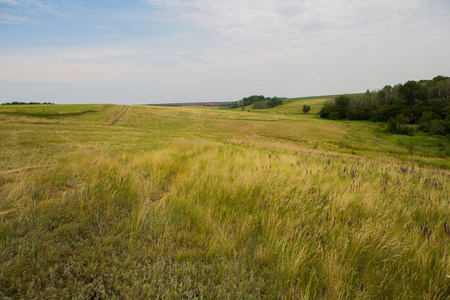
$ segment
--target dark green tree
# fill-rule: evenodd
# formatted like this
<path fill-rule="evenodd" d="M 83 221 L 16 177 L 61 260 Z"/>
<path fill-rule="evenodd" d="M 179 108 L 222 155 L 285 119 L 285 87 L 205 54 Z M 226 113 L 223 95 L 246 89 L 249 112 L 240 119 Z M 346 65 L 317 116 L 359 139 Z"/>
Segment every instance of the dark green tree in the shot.
<path fill-rule="evenodd" d="M 423 88 L 418 82 L 414 81 L 409 81 L 404 84 L 405 85 L 400 85 L 399 90 L 400 96 L 409 104 L 413 104 L 418 101 L 426 99 L 426 93 L 424 93 Z"/>
<path fill-rule="evenodd" d="M 308 113 L 311 109 L 311 107 L 310 106 L 305 104 L 304 106 L 303 104 L 303 111 L 305 114 Z"/>
<path fill-rule="evenodd" d="M 336 105 L 342 106 L 346 108 L 348 108 L 349 105 L 351 100 L 349 96 L 345 95 L 341 95 L 341 96 L 336 97 L 335 102 Z"/>
<path fill-rule="evenodd" d="M 388 124 L 387 131 L 396 134 L 410 135 L 414 135 L 414 129 L 406 126 L 409 124 L 409 119 L 400 114 L 396 117 L 395 118 L 391 118 L 388 120 Z"/>
<path fill-rule="evenodd" d="M 450 106 L 450 77 L 441 76 L 437 76 L 431 80 L 409 81 L 403 84 L 398 84 L 393 87 L 388 85 L 378 92 L 370 92 L 368 89 L 365 94 L 358 96 L 352 96 L 342 95 L 335 98 L 333 102 L 329 102 L 324 105 L 319 113 L 321 118 L 334 119 L 363 120 L 370 120 L 376 122 L 387 122 L 388 128 L 387 130 L 394 133 L 407 134 L 413 134 L 413 127 L 408 124 L 419 125 L 418 129 L 432 134 L 445 135 L 449 134 Z"/>
<path fill-rule="evenodd" d="M 268 107 L 271 108 L 275 107 L 276 106 L 282 105 L 282 100 L 277 97 L 272 97 L 274 98 L 269 98 L 267 102 Z"/>

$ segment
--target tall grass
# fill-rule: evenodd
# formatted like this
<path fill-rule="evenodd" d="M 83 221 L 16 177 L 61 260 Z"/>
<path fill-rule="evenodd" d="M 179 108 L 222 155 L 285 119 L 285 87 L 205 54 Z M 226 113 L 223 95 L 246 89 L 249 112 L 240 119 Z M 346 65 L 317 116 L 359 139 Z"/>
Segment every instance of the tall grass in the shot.
<path fill-rule="evenodd" d="M 242 112 L 227 112 L 201 109 L 132 107 L 126 112 L 115 110 L 120 119 L 99 117 L 97 124 L 78 121 L 80 125 L 21 125 L 20 129 L 13 126 L 16 119 L 3 120 L 1 133 L 8 141 L 1 144 L 0 197 L 0 294 L 3 298 L 186 298 L 377 299 L 446 299 L 450 294 L 450 242 L 449 171 L 423 166 L 387 155 L 394 143 L 364 148 L 355 147 L 356 155 L 331 146 L 329 142 L 352 132 L 340 123 L 303 118 L 274 121 L 276 116 L 260 121 L 235 118 Z M 26 130 L 36 130 L 40 135 L 33 140 Z M 304 131 L 315 129 L 315 135 Z"/>

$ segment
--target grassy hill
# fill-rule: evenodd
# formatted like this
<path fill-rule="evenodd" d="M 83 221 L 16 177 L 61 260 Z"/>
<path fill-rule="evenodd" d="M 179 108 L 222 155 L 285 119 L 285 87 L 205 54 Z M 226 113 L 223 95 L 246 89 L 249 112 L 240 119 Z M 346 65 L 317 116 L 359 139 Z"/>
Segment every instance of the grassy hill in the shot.
<path fill-rule="evenodd" d="M 307 105 L 311 106 L 311 110 L 308 114 L 314 114 L 318 113 L 325 102 L 337 96 L 338 95 L 322 95 L 324 96 L 307 97 L 303 97 L 282 99 L 284 105 L 277 106 L 271 109 L 258 109 L 254 110 L 253 105 L 249 105 L 245 107 L 245 111 L 255 111 L 261 113 L 269 113 L 298 114 L 303 114 L 303 105 Z M 235 108 L 234 111 L 241 110 L 243 108 Z M 361 94 L 352 94 L 355 95 L 363 95 Z"/>
<path fill-rule="evenodd" d="M 326 98 L 290 99 L 282 106 L 263 111 L 224 110 L 212 108 L 97 105 L 89 106 L 51 105 L 51 113 L 40 112 L 44 108 L 0 106 L 0 298 L 108 298 L 125 299 L 160 298 L 255 299 L 264 298 L 303 299 L 447 299 L 450 294 L 450 179 L 450 142 L 447 137 L 386 135 L 378 123 L 321 120 L 314 114 Z M 303 103 L 312 107 L 310 114 L 301 113 Z"/>

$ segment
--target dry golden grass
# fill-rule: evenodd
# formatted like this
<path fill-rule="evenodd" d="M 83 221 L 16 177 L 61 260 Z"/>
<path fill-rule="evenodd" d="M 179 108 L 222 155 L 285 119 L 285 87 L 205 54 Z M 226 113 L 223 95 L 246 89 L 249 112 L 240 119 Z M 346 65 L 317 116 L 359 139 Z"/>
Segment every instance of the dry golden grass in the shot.
<path fill-rule="evenodd" d="M 450 293 L 449 279 L 450 271 L 450 234 L 443 227 L 450 222 L 449 171 L 424 165 L 424 158 L 416 154 L 421 163 L 415 163 L 406 151 L 393 152 L 397 145 L 375 135 L 371 126 L 319 120 L 312 117 L 223 111 L 203 108 L 133 107 L 127 109 L 110 107 L 87 119 L 85 114 L 70 119 L 77 124 L 38 124 L 22 122 L 15 116 L 3 116 L 0 122 L 2 142 L 0 146 L 0 296 L 6 298 L 194 298 L 367 299 L 446 299 Z"/>

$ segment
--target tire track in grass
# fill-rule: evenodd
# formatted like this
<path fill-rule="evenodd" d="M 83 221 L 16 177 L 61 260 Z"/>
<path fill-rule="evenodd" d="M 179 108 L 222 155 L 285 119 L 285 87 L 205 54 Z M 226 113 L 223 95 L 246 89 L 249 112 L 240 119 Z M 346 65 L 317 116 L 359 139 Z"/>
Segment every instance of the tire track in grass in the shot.
<path fill-rule="evenodd" d="M 129 107 L 130 106 L 124 106 L 123 108 L 119 110 L 119 112 L 112 117 L 112 118 L 107 121 L 108 124 L 113 125 L 115 124 L 124 116 L 127 111 Z"/>
<path fill-rule="evenodd" d="M 3 175 L 13 173 L 19 173 L 24 171 L 33 170 L 31 169 L 36 169 L 49 166 L 50 165 L 40 165 L 36 166 L 30 166 L 19 168 L 7 170 L 4 170 L 0 171 L 0 175 Z"/>

